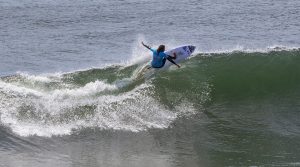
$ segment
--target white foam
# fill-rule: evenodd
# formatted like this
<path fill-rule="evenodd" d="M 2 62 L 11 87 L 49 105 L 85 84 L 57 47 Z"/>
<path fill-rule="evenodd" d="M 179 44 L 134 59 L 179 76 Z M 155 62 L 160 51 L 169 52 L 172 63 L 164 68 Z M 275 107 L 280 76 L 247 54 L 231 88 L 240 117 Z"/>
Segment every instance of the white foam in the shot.
<path fill-rule="evenodd" d="M 106 84 L 105 82 L 96 80 L 98 81 L 92 82 L 87 84 L 83 87 L 72 89 L 57 89 L 53 91 L 47 92 L 43 92 L 40 90 L 24 87 L 26 86 L 16 85 L 13 83 L 7 83 L 0 81 L 0 89 L 1 89 L 7 93 L 12 93 L 25 96 L 32 95 L 41 97 L 45 97 L 53 100 L 56 99 L 62 99 L 68 97 L 79 97 L 91 95 L 104 91 L 109 90 L 113 90 L 117 89 L 117 86 L 115 85 Z"/>
<path fill-rule="evenodd" d="M 72 130 L 78 128 L 74 125 L 68 124 L 50 125 L 38 123 L 33 123 L 18 121 L 16 123 L 15 119 L 13 119 L 1 117 L 1 121 L 4 122 L 5 122 L 6 125 L 9 124 L 9 126 L 13 131 L 15 133 L 21 136 L 31 136 L 35 135 L 39 136 L 50 137 L 54 135 L 67 135 L 71 134 Z"/>
<path fill-rule="evenodd" d="M 64 74 L 66 74 L 66 72 L 62 72 L 46 73 L 41 73 L 37 75 L 35 74 L 31 74 L 25 71 L 17 71 L 16 73 L 23 77 L 27 78 L 29 80 L 44 82 L 48 82 L 52 81 L 53 77 L 55 79 L 61 79 Z"/>
<path fill-rule="evenodd" d="M 152 98 L 151 93 L 152 86 L 148 83 L 141 84 L 131 91 L 115 95 L 108 95 L 90 96 L 91 94 L 108 89 L 116 89 L 116 87 L 105 83 L 101 81 L 96 81 L 88 84 L 81 88 L 70 90 L 57 90 L 52 93 L 40 93 L 38 98 L 24 97 L 7 98 L 0 94 L 1 101 L 0 106 L 1 117 L 0 118 L 3 125 L 10 127 L 12 131 L 22 136 L 36 135 L 49 137 L 53 135 L 67 135 L 82 128 L 97 127 L 103 129 L 123 130 L 136 132 L 146 130 L 150 128 L 167 128 L 178 116 L 177 111 L 172 111 L 167 109 L 156 100 Z M 4 91 L 5 94 L 11 94 L 11 91 L 17 90 L 14 94 L 23 93 L 36 93 L 29 89 L 19 88 L 10 84 L 1 82 L 0 91 L 3 91 L 3 87 L 8 86 L 10 91 Z M 84 106 L 95 106 L 91 114 L 86 115 Z M 77 108 L 83 108 L 83 113 L 75 113 Z M 24 104 L 32 107 L 21 109 Z M 64 95 L 68 95 L 63 98 L 60 98 Z M 26 117 L 23 116 L 25 113 Z"/>
<path fill-rule="evenodd" d="M 27 95 L 42 96 L 44 95 L 43 93 L 36 90 L 24 87 L 17 85 L 15 85 L 11 83 L 7 83 L 0 81 L 0 90 L 1 90 L 9 94 L 16 95 L 29 96 Z"/>
<path fill-rule="evenodd" d="M 145 37 L 143 35 L 139 34 L 137 37 L 137 40 L 133 43 L 132 47 L 131 51 L 132 50 L 131 56 L 129 60 L 125 62 L 125 65 L 128 66 L 136 64 L 143 64 L 151 60 L 151 55 L 148 49 L 144 48 L 141 43 L 142 41 L 145 42 L 146 42 Z"/>
<path fill-rule="evenodd" d="M 23 77 L 29 79 L 27 80 L 42 82 L 48 83 L 46 82 L 51 82 L 51 79 L 49 78 L 45 75 L 40 75 L 42 74 L 38 75 L 31 75 L 27 73 L 21 72 L 17 72 L 19 75 Z"/>
<path fill-rule="evenodd" d="M 51 99 L 63 99 L 67 97 L 81 97 L 95 94 L 101 92 L 109 90 L 113 90 L 117 89 L 117 86 L 115 85 L 106 84 L 105 82 L 97 80 L 98 81 L 88 83 L 83 87 L 82 87 L 75 89 L 58 89 L 54 91 L 49 93 L 47 96 L 51 97 Z"/>

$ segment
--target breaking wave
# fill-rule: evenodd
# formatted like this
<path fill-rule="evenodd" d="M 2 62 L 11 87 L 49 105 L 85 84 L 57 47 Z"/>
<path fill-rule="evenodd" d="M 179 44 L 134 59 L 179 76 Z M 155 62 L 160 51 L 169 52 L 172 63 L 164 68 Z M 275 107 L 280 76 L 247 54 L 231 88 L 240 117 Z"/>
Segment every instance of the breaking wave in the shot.
<path fill-rule="evenodd" d="M 40 136 L 67 135 L 85 128 L 94 128 L 131 131 L 135 132 L 147 130 L 153 128 L 169 128 L 178 117 L 186 117 L 201 111 L 206 106 L 216 102 L 233 102 L 237 100 L 251 101 L 280 96 L 295 96 L 300 93 L 300 49 L 280 49 L 276 48 L 267 52 L 255 51 L 251 52 L 239 51 L 197 54 L 188 60 L 182 63 L 182 68 L 178 69 L 172 67 L 168 70 L 155 73 L 152 77 L 148 78 L 143 77 L 142 64 L 114 65 L 103 68 L 97 68 L 67 73 L 57 74 L 34 75 L 23 73 L 0 78 L 0 118 L 2 126 L 8 127 L 15 133 L 22 136 L 36 135 Z"/>

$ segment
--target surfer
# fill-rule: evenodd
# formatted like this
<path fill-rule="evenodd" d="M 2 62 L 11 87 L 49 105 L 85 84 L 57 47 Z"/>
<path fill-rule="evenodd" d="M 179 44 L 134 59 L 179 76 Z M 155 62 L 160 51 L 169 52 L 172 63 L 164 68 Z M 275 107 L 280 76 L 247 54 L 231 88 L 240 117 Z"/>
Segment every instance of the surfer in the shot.
<path fill-rule="evenodd" d="M 153 53 L 153 58 L 151 64 L 152 67 L 155 68 L 162 68 L 165 64 L 166 60 L 167 60 L 174 64 L 179 68 L 181 67 L 172 60 L 175 59 L 176 59 L 176 55 L 174 52 L 174 56 L 168 55 L 164 53 L 165 49 L 165 45 L 160 45 L 157 50 L 153 49 L 142 42 L 141 42 L 143 46 L 152 51 Z"/>

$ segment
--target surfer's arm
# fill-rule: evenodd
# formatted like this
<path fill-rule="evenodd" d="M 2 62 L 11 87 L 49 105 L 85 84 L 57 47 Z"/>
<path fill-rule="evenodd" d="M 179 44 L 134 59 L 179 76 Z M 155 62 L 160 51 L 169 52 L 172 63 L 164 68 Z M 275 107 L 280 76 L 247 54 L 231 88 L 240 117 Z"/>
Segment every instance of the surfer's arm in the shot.
<path fill-rule="evenodd" d="M 142 42 L 141 42 L 143 46 L 150 50 L 152 49 L 150 48 L 152 47 L 148 46 Z"/>
<path fill-rule="evenodd" d="M 173 53 L 174 56 L 169 55 L 169 57 L 173 58 L 171 59 L 176 59 L 177 57 L 176 53 Z"/>
<path fill-rule="evenodd" d="M 172 57 L 170 56 L 168 56 L 167 59 L 169 61 L 175 65 L 179 68 L 180 68 L 180 65 L 179 65 L 173 61 Z"/>

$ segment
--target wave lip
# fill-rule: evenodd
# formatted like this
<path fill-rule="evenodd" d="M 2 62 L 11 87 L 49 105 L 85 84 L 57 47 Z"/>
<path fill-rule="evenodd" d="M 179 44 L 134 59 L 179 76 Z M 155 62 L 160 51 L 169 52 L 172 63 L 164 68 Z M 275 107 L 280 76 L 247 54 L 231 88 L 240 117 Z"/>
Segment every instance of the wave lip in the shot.
<path fill-rule="evenodd" d="M 275 45 L 270 46 L 261 48 L 251 48 L 240 45 L 237 45 L 237 46 L 230 48 L 224 48 L 208 50 L 200 51 L 200 53 L 195 53 L 198 54 L 221 54 L 226 53 L 228 54 L 236 52 L 251 53 L 268 53 L 274 51 L 295 51 L 300 49 L 300 47 L 294 46 Z"/>
<path fill-rule="evenodd" d="M 62 99 L 69 96 L 72 97 L 79 97 L 91 95 L 95 94 L 100 92 L 113 90 L 117 89 L 117 86 L 115 85 L 106 84 L 105 82 L 99 81 L 97 79 L 97 81 L 86 84 L 84 87 L 73 89 L 68 89 L 56 90 L 48 94 L 50 95 L 47 96 L 51 96 L 52 99 Z"/>

